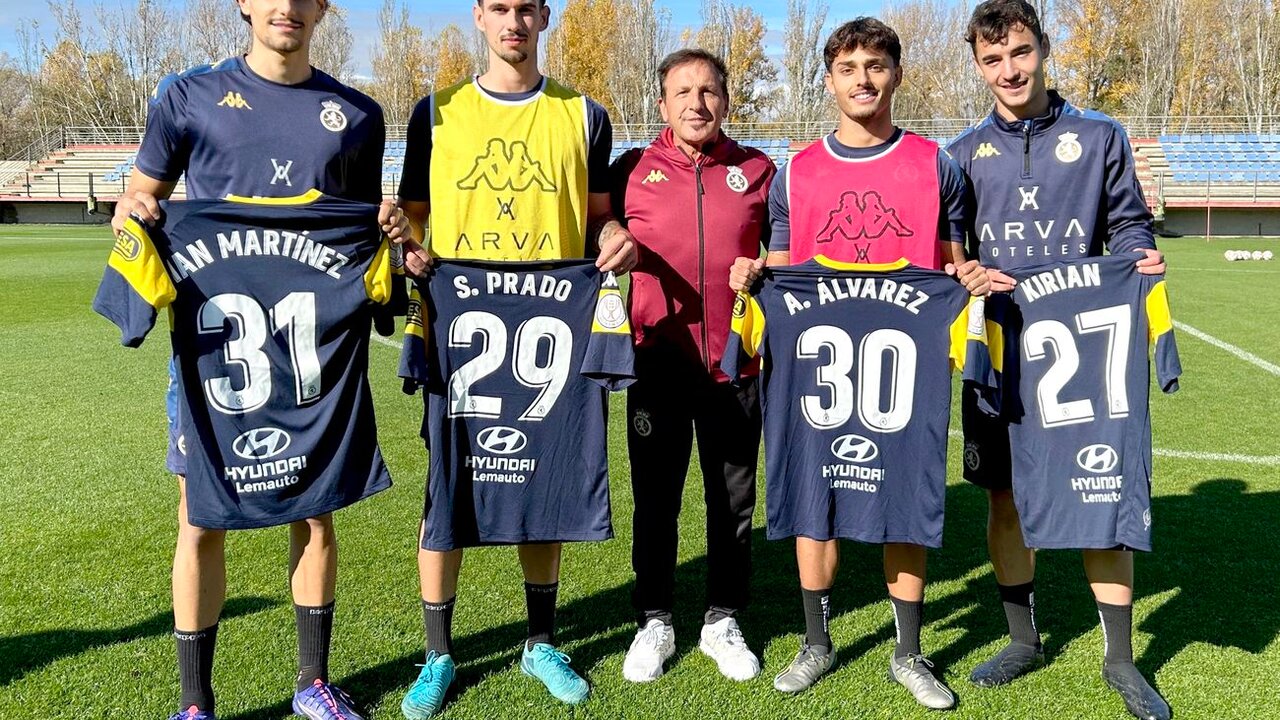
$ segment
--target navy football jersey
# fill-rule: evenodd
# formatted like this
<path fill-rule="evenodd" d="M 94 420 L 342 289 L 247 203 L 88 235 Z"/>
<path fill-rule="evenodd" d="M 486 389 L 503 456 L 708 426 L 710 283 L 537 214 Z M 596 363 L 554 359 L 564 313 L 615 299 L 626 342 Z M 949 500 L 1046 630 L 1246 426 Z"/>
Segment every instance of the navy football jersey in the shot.
<path fill-rule="evenodd" d="M 951 372 L 960 368 L 965 379 L 989 387 L 994 371 L 987 348 L 982 303 L 946 274 L 900 263 L 877 265 L 843 264 L 819 257 L 796 266 L 766 268 L 763 281 L 753 296 L 739 295 L 723 369 L 732 378 L 749 357 L 762 356 L 762 405 L 766 459 L 767 538 L 802 536 L 818 540 L 844 538 L 873 543 L 908 543 L 938 547 L 942 536 Z"/>
<path fill-rule="evenodd" d="M 332 196 L 375 203 L 382 199 L 381 178 L 386 126 L 380 106 L 370 98 L 314 68 L 309 79 L 296 85 L 281 85 L 257 76 L 242 57 L 231 57 L 211 66 L 203 65 L 163 79 L 154 91 L 148 110 L 146 130 L 135 164 L 142 173 L 161 181 L 177 181 L 185 171 L 187 198 L 198 199 L 232 196 L 290 197 L 312 187 Z"/>
<path fill-rule="evenodd" d="M 372 310 L 391 296 L 392 252 L 377 223 L 378 206 L 330 198 L 314 192 L 292 199 L 255 200 L 242 198 L 164 203 L 164 224 L 148 230 L 130 219 L 117 240 L 94 301 L 94 309 L 121 328 L 123 344 L 136 348 L 153 327 L 159 310 L 168 308 L 181 402 L 178 422 L 186 441 L 188 514 L 192 525 L 211 528 L 249 528 L 282 524 L 335 511 L 391 485 L 377 443 L 374 415 L 366 374 Z"/>
<path fill-rule="evenodd" d="M 1010 422 L 1013 487 L 1027 545 L 1034 548 L 1150 549 L 1151 424 L 1148 409 L 1151 347 L 1159 388 L 1168 394 L 1177 390 L 1181 371 L 1163 276 L 1140 275 L 1131 256 L 1107 256 L 1018 268 L 1008 272 L 1018 281 L 1010 302 L 989 303 L 990 319 L 1003 327 L 1006 346 L 1005 374 L 1001 381 L 1000 413 Z"/>
<path fill-rule="evenodd" d="M 483 544 L 600 540 L 611 538 L 606 437 L 607 390 L 619 390 L 634 382 L 632 341 L 625 305 L 613 275 L 599 273 L 591 259 L 547 262 L 487 262 L 441 261 L 412 294 L 400 369 L 408 391 L 424 386 L 427 400 L 422 432 L 430 452 L 423 549 L 446 550 Z"/>

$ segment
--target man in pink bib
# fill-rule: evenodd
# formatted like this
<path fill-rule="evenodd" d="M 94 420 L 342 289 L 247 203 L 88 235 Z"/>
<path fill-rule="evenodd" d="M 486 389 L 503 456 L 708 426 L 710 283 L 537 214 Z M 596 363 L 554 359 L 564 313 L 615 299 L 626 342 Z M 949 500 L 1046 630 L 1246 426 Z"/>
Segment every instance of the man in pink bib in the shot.
<path fill-rule="evenodd" d="M 892 96 L 902 79 L 900 39 L 892 29 L 874 18 L 858 18 L 841 26 L 829 37 L 824 50 L 826 87 L 841 111 L 837 130 L 799 152 L 778 175 L 770 189 L 769 206 L 772 231 L 766 258 L 737 258 L 731 271 L 730 286 L 735 290 L 747 289 L 759 276 L 762 266 L 795 265 L 818 255 L 845 262 L 872 265 L 906 259 L 919 267 L 948 270 L 974 295 L 984 295 L 990 287 L 985 272 L 976 261 L 962 262 L 966 220 L 966 187 L 960 167 L 936 143 L 894 126 L 891 113 Z M 901 543 L 884 544 L 884 571 L 897 631 L 890 672 L 922 705 L 939 710 L 955 705 L 953 692 L 934 676 L 920 646 L 926 559 L 924 546 Z M 838 541 L 798 536 L 796 550 L 806 623 L 806 637 L 793 662 L 774 679 L 777 690 L 794 693 L 807 689 L 832 667 L 835 655 L 828 628 L 830 597 L 839 561 Z"/>

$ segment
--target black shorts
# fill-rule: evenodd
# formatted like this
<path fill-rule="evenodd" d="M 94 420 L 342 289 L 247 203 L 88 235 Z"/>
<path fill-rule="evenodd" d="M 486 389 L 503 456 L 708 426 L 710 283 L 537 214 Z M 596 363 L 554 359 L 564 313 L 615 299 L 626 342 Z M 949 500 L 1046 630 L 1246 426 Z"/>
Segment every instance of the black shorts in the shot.
<path fill-rule="evenodd" d="M 966 385 L 962 391 L 962 422 L 964 442 L 963 461 L 963 476 L 965 480 L 987 490 L 1008 490 L 1012 488 L 1011 451 L 1008 421 L 1002 417 L 989 415 L 978 408 L 978 394 L 975 389 Z"/>

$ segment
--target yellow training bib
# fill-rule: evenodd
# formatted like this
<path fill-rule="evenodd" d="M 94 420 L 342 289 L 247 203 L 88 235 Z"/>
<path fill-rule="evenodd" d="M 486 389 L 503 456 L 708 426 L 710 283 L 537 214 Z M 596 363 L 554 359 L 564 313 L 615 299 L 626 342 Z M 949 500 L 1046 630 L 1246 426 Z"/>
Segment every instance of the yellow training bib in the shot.
<path fill-rule="evenodd" d="M 586 97 L 545 77 L 541 90 L 528 100 L 505 101 L 485 92 L 473 79 L 432 95 L 432 146 L 429 172 L 430 192 L 430 225 L 428 249 L 436 257 L 511 261 L 580 258 L 584 256 L 587 212 L 587 174 L 588 138 Z"/>

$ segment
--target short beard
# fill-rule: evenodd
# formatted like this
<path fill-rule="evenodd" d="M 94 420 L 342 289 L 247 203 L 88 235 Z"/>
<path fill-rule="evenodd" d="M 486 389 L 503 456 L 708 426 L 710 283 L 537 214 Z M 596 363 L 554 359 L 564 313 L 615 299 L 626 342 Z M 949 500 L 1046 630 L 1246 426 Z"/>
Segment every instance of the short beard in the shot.
<path fill-rule="evenodd" d="M 525 62 L 529 56 L 529 52 L 522 49 L 510 50 L 503 49 L 499 50 L 495 50 L 496 54 L 504 61 L 513 65 Z"/>

